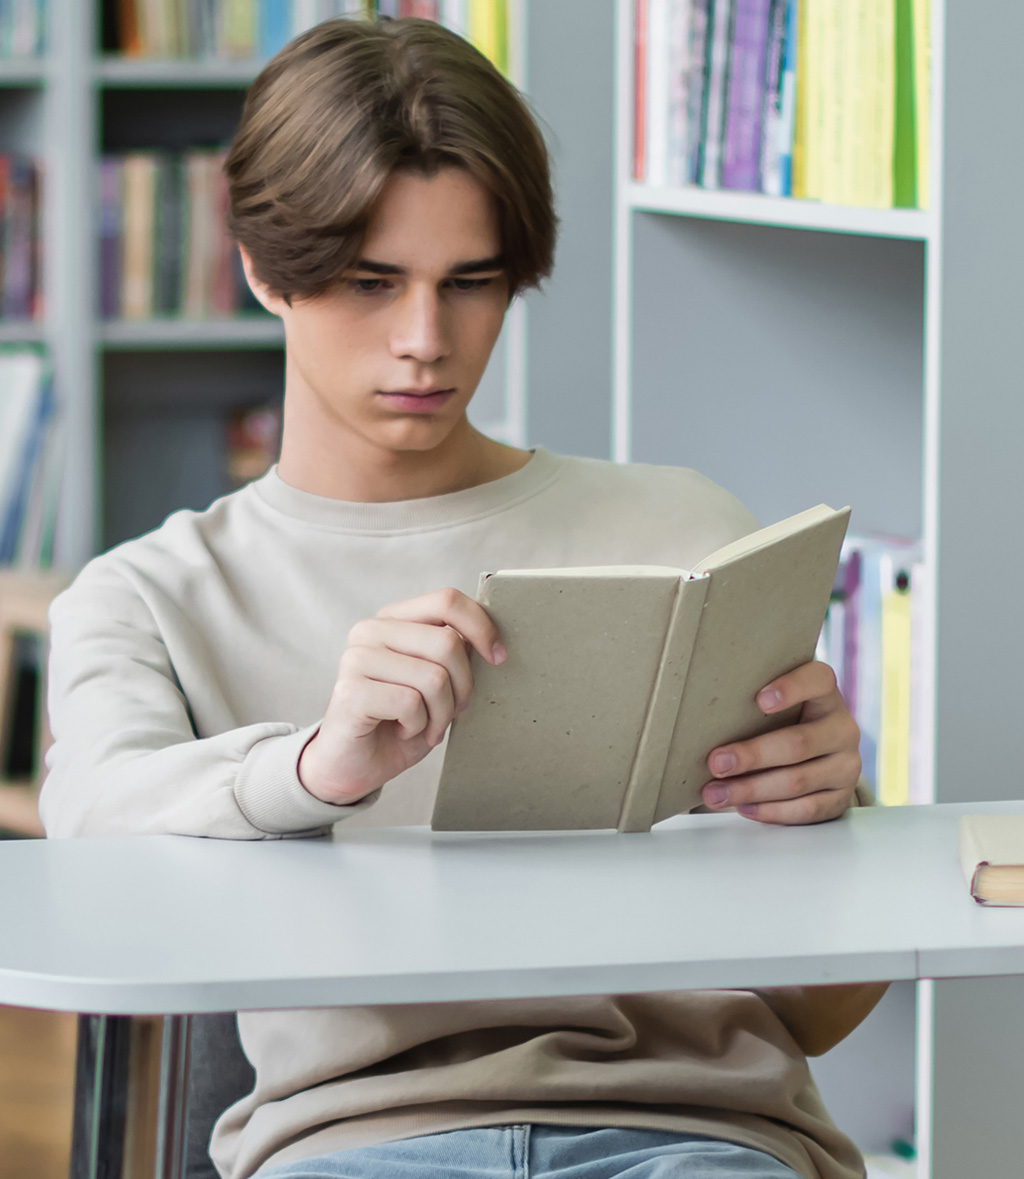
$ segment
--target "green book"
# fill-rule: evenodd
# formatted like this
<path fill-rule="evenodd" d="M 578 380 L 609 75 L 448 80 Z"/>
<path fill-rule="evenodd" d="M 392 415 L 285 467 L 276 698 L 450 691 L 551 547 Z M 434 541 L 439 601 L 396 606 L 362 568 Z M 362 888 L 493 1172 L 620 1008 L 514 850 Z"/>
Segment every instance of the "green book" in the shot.
<path fill-rule="evenodd" d="M 893 159 L 893 206 L 903 208 L 917 207 L 916 179 L 917 173 L 916 146 L 916 116 L 915 105 L 913 0 L 895 0 L 896 23 L 895 36 L 896 62 L 895 116 Z"/>

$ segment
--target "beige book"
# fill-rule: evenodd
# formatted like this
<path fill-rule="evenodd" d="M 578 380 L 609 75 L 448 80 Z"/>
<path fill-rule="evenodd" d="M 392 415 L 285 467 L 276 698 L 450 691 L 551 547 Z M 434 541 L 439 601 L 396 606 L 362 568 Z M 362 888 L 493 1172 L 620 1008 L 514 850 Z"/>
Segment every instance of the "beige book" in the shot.
<path fill-rule="evenodd" d="M 124 226 L 122 264 L 122 316 L 129 320 L 149 320 L 153 314 L 153 295 L 155 228 L 155 209 L 157 190 L 157 160 L 152 152 L 131 152 L 123 158 L 123 192 Z"/>
<path fill-rule="evenodd" d="M 500 628 L 509 655 L 497 668 L 473 655 L 474 690 L 468 710 L 452 724 L 432 819 L 434 830 L 650 829 L 652 823 L 700 805 L 710 750 L 723 743 L 746 739 L 795 721 L 797 709 L 767 718 L 756 705 L 755 695 L 771 680 L 811 660 L 826 611 L 849 514 L 822 505 L 750 535 L 709 555 L 691 572 L 656 565 L 502 571 L 481 576 L 478 599 Z"/>
<path fill-rule="evenodd" d="M 1024 906 L 1024 814 L 963 815 L 959 825 L 959 851 L 962 869 L 971 894 L 979 904 L 998 906 Z"/>

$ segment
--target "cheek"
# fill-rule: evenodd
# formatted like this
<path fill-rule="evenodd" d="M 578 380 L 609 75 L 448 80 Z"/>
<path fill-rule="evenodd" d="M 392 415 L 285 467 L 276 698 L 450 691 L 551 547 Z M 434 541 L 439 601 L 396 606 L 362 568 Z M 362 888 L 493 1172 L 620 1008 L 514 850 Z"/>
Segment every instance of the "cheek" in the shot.
<path fill-rule="evenodd" d="M 506 308 L 506 301 L 502 298 L 473 308 L 471 314 L 466 315 L 461 332 L 461 350 L 467 362 L 471 361 L 482 373 L 500 333 L 504 320 Z"/>

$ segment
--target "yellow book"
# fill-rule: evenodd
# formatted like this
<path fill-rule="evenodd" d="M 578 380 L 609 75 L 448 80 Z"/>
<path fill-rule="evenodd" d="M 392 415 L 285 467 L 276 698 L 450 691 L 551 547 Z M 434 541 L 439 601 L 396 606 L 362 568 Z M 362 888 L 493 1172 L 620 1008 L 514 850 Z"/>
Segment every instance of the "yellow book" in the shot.
<path fill-rule="evenodd" d="M 864 108 L 864 39 L 868 0 L 856 4 L 844 3 L 839 14 L 839 39 L 837 88 L 838 114 L 838 138 L 834 151 L 838 171 L 837 200 L 845 205 L 858 205 L 862 203 L 863 167 L 862 148 Z"/>
<path fill-rule="evenodd" d="M 506 0 L 468 0 L 468 20 L 467 39 L 478 49 L 503 73 L 507 73 L 507 7 Z"/>
<path fill-rule="evenodd" d="M 930 97 L 931 56 L 930 49 L 930 25 L 931 5 L 930 0 L 913 0 L 913 20 L 916 133 L 917 186 L 918 208 L 925 209 L 929 208 L 930 190 L 930 140 L 931 136 Z"/>
<path fill-rule="evenodd" d="M 819 33 L 819 83 L 821 95 L 819 144 L 821 164 L 821 199 L 827 203 L 843 204 L 842 177 L 842 106 L 845 57 L 842 44 L 843 20 L 842 9 L 849 0 L 820 0 L 821 26 Z"/>
<path fill-rule="evenodd" d="M 125 154 L 122 175 L 123 219 L 123 237 L 121 281 L 122 317 L 129 320 L 147 320 L 153 316 L 153 285 L 155 254 L 155 206 L 157 187 L 157 163 L 155 155 L 149 152 L 134 152 Z"/>
<path fill-rule="evenodd" d="M 824 107 L 823 80 L 825 9 L 834 0 L 805 0 L 807 11 L 807 41 L 805 57 L 806 67 L 805 73 L 807 101 L 806 110 L 805 161 L 806 189 L 805 195 L 810 199 L 822 200 L 823 194 Z"/>
<path fill-rule="evenodd" d="M 808 113 L 808 12 L 814 0 L 800 0 L 797 9 L 797 43 L 794 126 L 791 160 L 791 197 L 804 198 L 808 197 L 807 155 Z"/>
<path fill-rule="evenodd" d="M 875 179 L 869 203 L 875 207 L 890 208 L 894 202 L 893 168 L 892 164 L 895 144 L 896 100 L 896 52 L 895 33 L 896 15 L 895 0 L 871 0 L 875 10 L 875 32 L 873 40 L 875 63 L 875 84 L 877 117 L 870 148 L 875 163 L 872 172 Z"/>
<path fill-rule="evenodd" d="M 910 696 L 911 668 L 911 602 L 908 576 L 902 572 L 890 590 L 883 594 L 881 606 L 881 720 L 878 755 L 878 798 L 883 805 L 905 805 L 909 798 L 910 735 L 911 721 Z"/>

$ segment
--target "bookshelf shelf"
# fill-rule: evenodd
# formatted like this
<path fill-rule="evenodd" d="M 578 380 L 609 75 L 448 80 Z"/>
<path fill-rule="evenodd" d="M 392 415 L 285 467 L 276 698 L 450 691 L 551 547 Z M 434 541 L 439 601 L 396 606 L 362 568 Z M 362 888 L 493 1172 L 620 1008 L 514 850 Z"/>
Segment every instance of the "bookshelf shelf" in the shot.
<path fill-rule="evenodd" d="M 881 209 L 828 205 L 819 202 L 691 187 L 668 189 L 633 183 L 626 186 L 624 197 L 629 207 L 638 211 L 829 232 L 929 241 L 935 231 L 935 219 L 930 212 L 913 209 Z"/>
<path fill-rule="evenodd" d="M 263 63 L 246 60 L 233 61 L 215 60 L 151 60 L 121 57 L 110 55 L 98 59 L 93 65 L 93 80 L 98 86 L 112 88 L 200 88 L 205 89 L 246 87 L 254 80 Z"/>
<path fill-rule="evenodd" d="M 47 337 L 47 330 L 45 324 L 35 321 L 0 321 L 0 343 L 43 343 Z"/>
<path fill-rule="evenodd" d="M 10 58 L 0 60 L 0 88 L 29 88 L 43 86 L 47 78 L 47 63 L 44 59 L 28 58 L 22 59 Z"/>
<path fill-rule="evenodd" d="M 106 350 L 277 348 L 284 340 L 282 323 L 275 317 L 254 315 L 250 317 L 204 321 L 173 319 L 134 322 L 126 321 L 105 322 L 98 326 L 98 340 Z"/>

